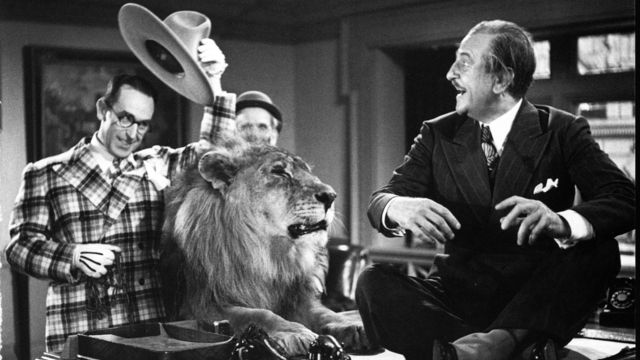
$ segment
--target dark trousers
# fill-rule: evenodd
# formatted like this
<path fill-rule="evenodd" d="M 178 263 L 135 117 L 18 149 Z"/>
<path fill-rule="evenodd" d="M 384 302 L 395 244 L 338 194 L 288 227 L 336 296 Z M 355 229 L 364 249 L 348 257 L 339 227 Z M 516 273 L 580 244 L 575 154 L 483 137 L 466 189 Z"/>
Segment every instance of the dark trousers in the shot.
<path fill-rule="evenodd" d="M 619 272 L 620 262 L 617 244 L 614 239 L 603 241 L 595 239 L 566 250 L 559 249 L 524 259 L 521 255 L 491 256 L 478 255 L 465 256 L 464 261 L 453 256 L 438 257 L 427 279 L 411 278 L 386 265 L 376 264 L 368 267 L 359 278 L 355 297 L 370 341 L 403 355 L 408 359 L 431 359 L 433 339 L 452 341 L 469 333 L 500 328 L 529 329 L 534 333 L 550 337 L 563 346 L 582 328 L 597 305 L 604 297 L 608 286 Z"/>

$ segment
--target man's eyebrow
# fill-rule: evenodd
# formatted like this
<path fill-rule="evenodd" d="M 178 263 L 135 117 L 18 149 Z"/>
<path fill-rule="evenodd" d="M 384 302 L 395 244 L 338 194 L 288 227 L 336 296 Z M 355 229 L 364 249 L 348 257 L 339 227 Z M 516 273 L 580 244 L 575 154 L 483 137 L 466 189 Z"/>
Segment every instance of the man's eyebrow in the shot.
<path fill-rule="evenodd" d="M 133 114 L 125 110 L 122 110 L 121 112 L 117 114 L 119 116 L 123 114 L 126 115 L 130 116 L 134 118 L 136 122 L 151 122 L 152 120 L 152 118 L 148 119 L 140 119 Z"/>
<path fill-rule="evenodd" d="M 467 50 L 462 50 L 458 49 L 456 52 L 456 55 L 459 56 L 465 56 L 471 58 L 472 58 L 472 53 Z"/>
<path fill-rule="evenodd" d="M 460 47 L 462 48 L 458 48 L 457 51 L 459 53 L 466 54 L 470 54 L 473 52 L 467 47 Z"/>

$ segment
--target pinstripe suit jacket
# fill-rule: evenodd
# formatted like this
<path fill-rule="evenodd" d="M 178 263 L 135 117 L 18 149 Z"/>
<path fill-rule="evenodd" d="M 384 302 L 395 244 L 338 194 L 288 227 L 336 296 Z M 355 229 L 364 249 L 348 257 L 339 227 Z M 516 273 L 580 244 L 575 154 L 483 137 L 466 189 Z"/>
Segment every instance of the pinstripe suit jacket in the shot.
<path fill-rule="evenodd" d="M 452 264 L 465 263 L 469 256 L 481 257 L 488 254 L 488 262 L 498 259 L 499 264 L 487 264 L 491 271 L 502 272 L 501 276 L 509 277 L 510 268 L 517 274 L 518 260 L 558 250 L 552 238 L 542 238 L 533 246 L 516 246 L 517 229 L 500 230 L 499 219 L 508 212 L 494 210 L 495 204 L 513 195 L 540 200 L 555 212 L 573 208 L 593 225 L 597 241 L 610 240 L 616 235 L 632 229 L 635 216 L 635 191 L 633 185 L 593 140 L 586 120 L 554 108 L 534 105 L 524 100 L 506 140 L 497 170 L 493 192 L 490 187 L 487 168 L 481 147 L 479 128 L 472 119 L 452 113 L 424 122 L 421 131 L 401 165 L 395 170 L 389 183 L 372 194 L 368 210 L 369 219 L 374 227 L 387 236 L 393 236 L 392 232 L 382 226 L 382 212 L 388 201 L 397 196 L 428 197 L 448 208 L 461 223 L 461 229 L 455 232 L 455 238 L 445 244 L 445 254 L 435 259 L 440 271 L 456 271 Z M 552 187 L 546 192 L 533 193 L 537 184 L 546 184 L 547 179 L 557 180 L 557 187 Z M 484 295 L 491 297 L 497 285 L 487 282 Z M 584 201 L 577 205 L 573 205 L 576 186 L 579 190 Z M 471 300 L 475 294 L 467 294 Z"/>
<path fill-rule="evenodd" d="M 178 149 L 156 146 L 131 155 L 123 173 L 112 181 L 101 169 L 89 150 L 89 139 L 84 139 L 65 153 L 28 164 L 23 173 L 23 179 L 14 207 L 10 224 L 11 241 L 5 249 L 7 259 L 13 268 L 32 276 L 50 281 L 46 301 L 46 342 L 48 351 L 61 351 L 68 335 L 135 322 L 162 320 L 165 314 L 161 296 L 161 286 L 157 267 L 164 208 L 163 187 L 179 169 L 194 160 L 201 143 L 193 143 Z M 122 250 L 120 260 L 126 297 L 115 294 L 112 288 L 98 287 L 99 298 L 110 303 L 110 310 L 103 318 L 88 311 L 89 279 L 71 266 L 73 250 L 77 243 L 105 243 L 119 246 Z M 212 112 L 208 111 L 203 118 L 200 137 L 204 142 L 213 142 L 235 130 L 235 95 L 217 98 Z"/>

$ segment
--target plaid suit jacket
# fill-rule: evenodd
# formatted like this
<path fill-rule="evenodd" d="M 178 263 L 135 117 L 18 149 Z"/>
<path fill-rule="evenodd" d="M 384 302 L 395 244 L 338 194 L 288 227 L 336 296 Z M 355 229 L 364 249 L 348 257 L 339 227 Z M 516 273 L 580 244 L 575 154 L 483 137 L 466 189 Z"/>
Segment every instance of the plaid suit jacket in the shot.
<path fill-rule="evenodd" d="M 206 146 L 235 131 L 235 93 L 216 98 L 213 108 L 207 108 L 201 124 L 200 141 L 178 149 L 157 146 L 137 152 L 129 157 L 121 175 L 112 181 L 101 169 L 89 150 L 90 138 L 85 138 L 67 152 L 26 165 L 10 223 L 11 241 L 5 249 L 7 260 L 14 269 L 38 278 L 50 280 L 46 302 L 46 343 L 48 351 L 60 351 L 69 335 L 87 331 L 146 321 L 161 321 L 165 316 L 157 267 L 164 206 L 163 189 L 178 170 L 195 160 L 198 152 L 206 150 Z M 75 243 L 104 243 L 119 246 L 122 250 L 119 267 L 122 290 L 107 286 L 92 287 L 92 280 L 72 267 L 72 256 Z M 90 310 L 91 292 L 111 308 L 101 317 Z"/>

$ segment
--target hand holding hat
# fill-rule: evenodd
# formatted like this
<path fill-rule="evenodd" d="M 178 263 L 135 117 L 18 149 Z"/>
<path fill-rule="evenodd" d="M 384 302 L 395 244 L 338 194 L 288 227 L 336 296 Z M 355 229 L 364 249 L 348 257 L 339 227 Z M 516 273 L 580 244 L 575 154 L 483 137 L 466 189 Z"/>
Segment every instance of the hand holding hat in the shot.
<path fill-rule="evenodd" d="M 198 58 L 203 69 L 208 78 L 214 94 L 218 94 L 223 92 L 221 84 L 221 77 L 228 65 L 225 60 L 225 57 L 221 50 L 213 40 L 209 38 L 205 38 L 200 41 L 200 44 L 197 49 L 198 51 Z"/>
<path fill-rule="evenodd" d="M 225 60 L 225 56 L 215 42 L 215 41 L 209 38 L 205 38 L 200 41 L 200 45 L 198 47 L 198 57 L 206 74 L 210 77 L 215 76 L 221 76 L 224 72 L 228 65 Z"/>

